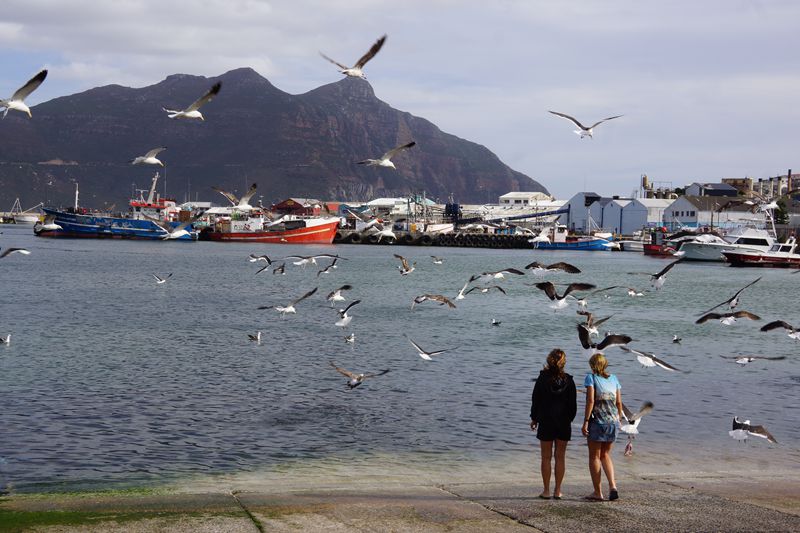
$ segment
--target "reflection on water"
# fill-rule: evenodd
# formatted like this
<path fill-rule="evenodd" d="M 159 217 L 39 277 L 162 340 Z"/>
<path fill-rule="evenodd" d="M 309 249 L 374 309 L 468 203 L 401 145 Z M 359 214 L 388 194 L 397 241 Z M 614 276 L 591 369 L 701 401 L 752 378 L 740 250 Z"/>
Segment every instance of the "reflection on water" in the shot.
<path fill-rule="evenodd" d="M 635 272 L 656 272 L 665 262 L 631 253 L 560 253 L 513 250 L 435 249 L 446 263 L 433 265 L 429 249 L 376 246 L 303 247 L 207 243 L 79 241 L 37 239 L 24 228 L 5 228 L 0 246 L 28 246 L 33 255 L 0 260 L 4 297 L 0 305 L 0 334 L 12 333 L 12 346 L 0 346 L 0 486 L 10 483 L 17 489 L 155 482 L 183 477 L 280 472 L 283 467 L 323 475 L 332 463 L 336 472 L 363 469 L 426 472 L 478 469 L 499 456 L 526 460 L 536 442 L 527 426 L 531 385 L 551 347 L 568 351 L 568 370 L 581 382 L 588 366 L 579 351 L 574 307 L 555 313 L 529 276 L 502 281 L 509 295 L 472 293 L 453 310 L 428 302 L 409 309 L 414 295 L 438 292 L 453 297 L 471 274 L 513 266 L 520 268 L 535 258 L 548 262 L 569 260 L 585 273 L 548 275 L 554 282 L 587 281 L 602 287 L 618 284 L 646 288 L 649 277 Z M 684 448 L 699 466 L 708 460 L 762 456 L 773 464 L 796 461 L 800 443 L 794 432 L 800 418 L 796 409 L 800 388 L 798 344 L 779 332 L 759 333 L 763 321 L 798 317 L 795 289 L 800 278 L 785 271 L 733 269 L 720 265 L 680 264 L 670 272 L 664 291 L 630 299 L 623 291 L 590 298 L 589 308 L 600 316 L 615 315 L 604 327 L 634 337 L 633 346 L 653 353 L 689 373 L 677 374 L 640 366 L 632 356 L 616 349 L 607 353 L 628 405 L 653 400 L 656 409 L 643 420 L 634 448 L 642 465 Z M 347 258 L 333 273 L 316 277 L 317 267 L 287 268 L 287 276 L 253 275 L 258 268 L 245 259 L 252 252 L 278 256 L 313 252 L 338 253 Z M 697 315 L 761 274 L 765 278 L 744 293 L 740 307 L 764 317 L 761 323 L 694 325 Z M 781 444 L 776 447 L 761 441 L 739 445 L 726 435 L 734 414 L 766 425 Z M 354 285 L 349 297 L 362 300 L 346 333 L 333 325 L 338 317 L 323 296 L 345 282 Z M 359 372 L 392 370 L 350 391 L 328 362 Z M 255 310 L 260 305 L 284 304 L 318 285 L 318 295 L 297 305 L 298 313 L 281 319 L 274 310 Z M 743 367 L 719 356 L 736 354 L 787 355 L 784 361 L 758 361 Z M 427 349 L 458 348 L 427 362 L 417 356 L 406 335 Z M 399 251 L 418 265 L 410 276 L 399 276 L 392 253 Z M 155 285 L 152 273 L 175 273 L 165 285 Z M 248 341 L 247 334 L 260 329 L 265 337 L 261 345 Z M 357 334 L 354 347 L 343 342 L 348 332 Z M 682 345 L 671 344 L 673 333 L 683 338 Z M 584 453 L 578 442 L 571 453 Z"/>

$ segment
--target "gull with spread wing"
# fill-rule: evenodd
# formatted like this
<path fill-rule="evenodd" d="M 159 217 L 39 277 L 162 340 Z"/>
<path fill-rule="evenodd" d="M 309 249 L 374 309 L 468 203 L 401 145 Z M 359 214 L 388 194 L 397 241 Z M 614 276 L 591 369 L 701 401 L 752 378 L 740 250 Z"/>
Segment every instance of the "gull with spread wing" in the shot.
<path fill-rule="evenodd" d="M 386 152 L 378 159 L 365 159 L 356 163 L 360 165 L 373 166 L 377 166 L 391 168 L 396 170 L 396 166 L 390 159 L 402 151 L 410 148 L 416 145 L 416 141 L 412 141 L 398 146 Z"/>
<path fill-rule="evenodd" d="M 355 373 L 339 367 L 332 361 L 330 361 L 330 365 L 339 373 L 349 378 L 347 385 L 350 390 L 361 385 L 365 379 L 371 378 L 383 375 L 389 372 L 389 369 L 383 370 L 376 373 L 371 373 L 367 374 L 363 373 Z"/>
<path fill-rule="evenodd" d="M 151 150 L 147 152 L 144 156 L 139 156 L 129 161 L 131 164 L 136 165 L 144 164 L 147 165 L 157 165 L 164 166 L 163 162 L 156 156 L 167 148 L 165 147 L 160 147 Z"/>
<path fill-rule="evenodd" d="M 0 108 L 5 108 L 3 114 L 3 119 L 11 109 L 25 113 L 32 119 L 30 108 L 25 104 L 24 99 L 40 86 L 47 76 L 48 72 L 45 68 L 39 72 L 24 85 L 20 88 L 8 99 L 0 99 Z"/>
<path fill-rule="evenodd" d="M 315 294 L 318 289 L 319 288 L 315 288 L 310 291 L 306 293 L 298 298 L 290 302 L 285 306 L 261 306 L 256 309 L 262 310 L 265 309 L 274 309 L 279 312 L 282 318 L 287 314 L 296 314 L 296 310 L 295 305 L 307 298 Z"/>
<path fill-rule="evenodd" d="M 220 193 L 230 202 L 234 209 L 244 211 L 249 211 L 255 209 L 254 207 L 249 204 L 251 198 L 255 195 L 257 188 L 257 184 L 253 183 L 245 194 L 240 198 L 229 192 L 221 189 L 215 186 L 210 187 L 215 191 Z"/>
<path fill-rule="evenodd" d="M 363 72 L 363 69 L 367 62 L 373 58 L 376 55 L 383 45 L 388 35 L 382 35 L 372 46 L 366 54 L 364 54 L 351 68 L 332 59 L 321 52 L 320 55 L 325 59 L 340 68 L 340 73 L 350 77 L 365 79 L 367 79 Z"/>
<path fill-rule="evenodd" d="M 579 128 L 580 129 L 574 131 L 581 139 L 588 136 L 588 137 L 593 139 L 593 129 L 601 123 L 614 119 L 622 117 L 624 115 L 618 115 L 605 118 L 600 120 L 588 127 L 581 124 L 578 120 L 571 116 L 563 113 L 552 111 L 548 112 L 552 114 L 567 120 Z"/>
<path fill-rule="evenodd" d="M 185 109 L 181 110 L 173 110 L 162 107 L 162 110 L 165 111 L 170 119 L 199 119 L 204 121 L 204 118 L 198 109 L 209 102 L 218 94 L 221 88 L 221 82 L 217 82 L 202 96 Z"/>
<path fill-rule="evenodd" d="M 653 367 L 657 366 L 669 371 L 676 372 L 683 372 L 658 358 L 652 353 L 642 351 L 630 348 L 626 346 L 621 346 L 621 349 L 627 352 L 634 354 L 639 362 L 645 367 Z"/>

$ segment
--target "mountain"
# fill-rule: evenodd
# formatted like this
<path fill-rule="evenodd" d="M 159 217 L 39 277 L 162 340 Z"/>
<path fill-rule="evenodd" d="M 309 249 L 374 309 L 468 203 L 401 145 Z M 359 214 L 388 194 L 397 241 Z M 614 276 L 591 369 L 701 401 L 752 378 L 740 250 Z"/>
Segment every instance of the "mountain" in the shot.
<path fill-rule="evenodd" d="M 72 204 L 74 180 L 80 183 L 82 205 L 97 207 L 107 204 L 125 205 L 134 188 L 148 188 L 155 168 L 129 165 L 128 161 L 160 145 L 168 148 L 158 157 L 165 163 L 167 193 L 181 201 L 186 197 L 225 202 L 209 188 L 214 185 L 241 193 L 252 183 L 257 183 L 265 205 L 292 196 L 339 200 L 359 200 L 425 191 L 429 197 L 445 201 L 451 193 L 461 203 L 485 203 L 508 191 L 547 191 L 542 185 L 505 165 L 488 148 L 445 133 L 426 120 L 395 109 L 377 98 L 366 80 L 346 78 L 297 96 L 282 92 L 250 68 L 240 68 L 214 78 L 175 74 L 152 86 L 135 89 L 112 84 L 46 102 L 32 108 L 33 120 L 12 111 L 0 126 L 0 201 L 10 204 L 17 195 L 25 207 L 44 200 L 56 204 Z M 206 122 L 169 120 L 160 107 L 183 109 L 203 93 L 218 79 L 223 88 L 214 100 L 202 108 Z M 418 145 L 394 158 L 399 170 L 359 166 L 356 161 L 378 156 L 394 146 L 414 139 Z"/>

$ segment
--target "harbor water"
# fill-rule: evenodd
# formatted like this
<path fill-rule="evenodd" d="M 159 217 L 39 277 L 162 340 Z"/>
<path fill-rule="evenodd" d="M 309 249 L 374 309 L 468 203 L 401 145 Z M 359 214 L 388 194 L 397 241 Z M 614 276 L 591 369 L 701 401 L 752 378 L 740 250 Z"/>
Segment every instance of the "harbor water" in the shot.
<path fill-rule="evenodd" d="M 536 441 L 528 426 L 531 388 L 549 350 L 558 347 L 568 352 L 567 369 L 581 386 L 588 367 L 577 338 L 575 306 L 555 312 L 543 293 L 529 284 L 543 280 L 528 273 L 498 281 L 508 294 L 472 292 L 453 309 L 427 301 L 411 310 L 413 297 L 427 293 L 455 296 L 472 274 L 541 262 L 567 261 L 581 268 L 582 274 L 549 273 L 544 279 L 650 289 L 648 273 L 658 272 L 669 260 L 628 253 L 368 246 L 303 246 L 200 242 L 150 242 L 35 238 L 28 227 L 2 227 L 0 247 L 27 247 L 32 255 L 15 254 L 0 260 L 0 336 L 11 334 L 11 344 L 0 348 L 0 490 L 31 491 L 150 485 L 217 476 L 309 476 L 351 472 L 448 473 L 525 465 L 533 472 Z M 642 367 L 633 355 L 612 347 L 606 354 L 621 383 L 623 399 L 632 410 L 648 399 L 656 409 L 642 421 L 633 457 L 644 469 L 759 466 L 795 468 L 800 455 L 798 400 L 800 396 L 800 345 L 781 330 L 763 333 L 758 328 L 772 319 L 800 322 L 799 277 L 786 270 L 734 269 L 721 264 L 682 263 L 669 273 L 663 290 L 632 299 L 620 288 L 590 297 L 588 308 L 599 317 L 613 315 L 600 329 L 633 336 L 631 347 L 654 353 L 684 373 Z M 343 258 L 330 274 L 316 275 L 329 261 L 301 268 L 287 260 L 286 275 L 254 274 L 264 263 L 247 262 L 248 253 L 280 257 L 334 252 Z M 743 293 L 740 307 L 763 318 L 725 326 L 715 321 L 696 326 L 697 316 L 760 275 L 763 279 Z M 734 415 L 765 425 L 778 441 L 776 446 L 756 437 L 743 444 L 728 437 Z M 354 287 L 344 295 L 362 302 L 351 309 L 352 323 L 345 331 L 333 324 L 339 317 L 324 296 L 345 283 Z M 350 391 L 330 362 L 356 372 L 390 371 Z M 297 314 L 281 317 L 274 309 L 256 310 L 259 306 L 284 305 L 316 286 L 319 292 L 297 305 Z M 723 355 L 787 356 L 783 361 L 756 361 L 741 367 Z M 421 360 L 407 338 L 429 350 L 450 349 L 430 361 Z M 417 268 L 408 276 L 400 276 L 393 253 L 405 255 Z M 573 427 L 574 453 L 581 453 L 579 424 L 583 401 L 579 398 L 579 415 Z M 264 338 L 259 346 L 246 336 L 260 330 Z M 158 286 L 151 274 L 174 275 Z M 430 253 L 444 257 L 443 265 L 433 264 Z M 353 346 L 343 340 L 351 332 L 357 336 Z"/>

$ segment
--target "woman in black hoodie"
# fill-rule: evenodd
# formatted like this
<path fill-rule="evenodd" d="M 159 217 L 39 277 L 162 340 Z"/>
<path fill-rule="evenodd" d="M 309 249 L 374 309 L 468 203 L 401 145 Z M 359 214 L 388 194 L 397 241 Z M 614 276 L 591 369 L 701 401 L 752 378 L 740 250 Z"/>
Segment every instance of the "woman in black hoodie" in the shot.
<path fill-rule="evenodd" d="M 553 455 L 553 445 L 555 441 L 555 485 L 553 495 L 554 499 L 561 499 L 561 486 L 565 471 L 565 456 L 567 444 L 571 437 L 571 423 L 577 414 L 576 387 L 572 376 L 564 372 L 566 361 L 566 353 L 559 349 L 553 349 L 547 357 L 547 364 L 537 379 L 532 393 L 531 418 L 531 430 L 536 431 L 541 446 L 541 472 L 544 488 L 539 498 L 550 499 L 551 460 Z"/>

